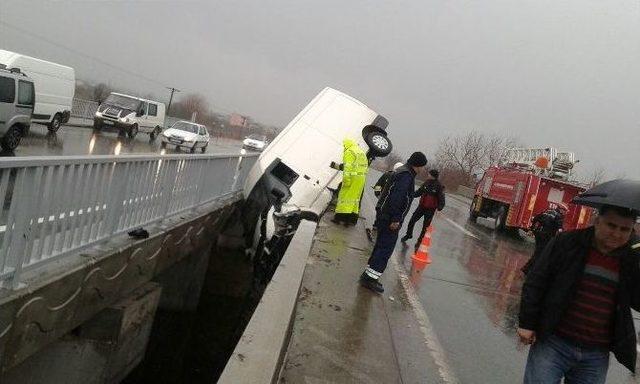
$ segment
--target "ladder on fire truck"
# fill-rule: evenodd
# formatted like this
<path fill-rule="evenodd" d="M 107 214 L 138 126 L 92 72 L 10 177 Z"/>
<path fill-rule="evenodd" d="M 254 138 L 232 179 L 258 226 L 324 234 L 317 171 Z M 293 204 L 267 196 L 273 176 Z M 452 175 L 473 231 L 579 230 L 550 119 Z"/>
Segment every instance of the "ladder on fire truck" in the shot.
<path fill-rule="evenodd" d="M 574 166 L 577 161 L 573 152 L 559 152 L 556 148 L 510 148 L 506 149 L 501 160 L 501 164 L 504 164 L 518 167 L 522 167 L 551 178 L 567 180 L 570 178 Z M 541 158 L 547 159 L 547 162 L 540 162 Z M 545 163 L 547 166 L 540 166 Z"/>

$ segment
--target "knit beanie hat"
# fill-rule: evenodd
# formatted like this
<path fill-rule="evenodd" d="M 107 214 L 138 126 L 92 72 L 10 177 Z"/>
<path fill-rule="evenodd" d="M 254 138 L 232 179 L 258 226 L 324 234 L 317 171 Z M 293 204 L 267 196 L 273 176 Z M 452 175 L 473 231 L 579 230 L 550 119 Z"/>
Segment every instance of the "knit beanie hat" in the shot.
<path fill-rule="evenodd" d="M 414 152 L 409 158 L 406 163 L 411 166 L 418 167 L 422 167 L 426 165 L 427 163 L 427 159 L 424 153 L 420 152 Z"/>

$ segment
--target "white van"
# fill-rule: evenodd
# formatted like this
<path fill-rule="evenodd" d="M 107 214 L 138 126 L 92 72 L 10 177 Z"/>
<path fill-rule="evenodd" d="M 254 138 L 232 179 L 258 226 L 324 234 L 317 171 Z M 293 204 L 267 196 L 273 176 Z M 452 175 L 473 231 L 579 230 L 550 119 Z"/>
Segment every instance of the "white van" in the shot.
<path fill-rule="evenodd" d="M 249 206 L 255 205 L 253 209 L 265 210 L 267 205 L 279 205 L 283 203 L 309 213 L 319 216 L 324 212 L 332 198 L 332 194 L 341 181 L 341 173 L 331 166 L 332 162 L 341 163 L 343 152 L 343 139 L 348 138 L 355 140 L 363 149 L 368 147 L 368 158 L 383 157 L 391 153 L 392 145 L 385 132 L 389 121 L 359 101 L 345 94 L 330 88 L 325 88 L 306 106 L 264 150 L 248 175 L 244 188 Z"/>
<path fill-rule="evenodd" d="M 130 138 L 134 138 L 138 132 L 148 133 L 153 141 L 162 131 L 165 118 L 165 107 L 164 103 L 119 93 L 112 92 L 98 108 L 94 116 L 94 129 L 98 131 L 106 127 L 117 128 L 121 134 L 127 134 Z"/>
<path fill-rule="evenodd" d="M 18 68 L 35 82 L 35 105 L 31 121 L 47 125 L 50 131 L 55 132 L 59 129 L 61 124 L 68 122 L 70 116 L 75 89 L 75 72 L 73 68 L 5 50 L 0 50 L 0 64 L 6 65 L 7 69 Z"/>

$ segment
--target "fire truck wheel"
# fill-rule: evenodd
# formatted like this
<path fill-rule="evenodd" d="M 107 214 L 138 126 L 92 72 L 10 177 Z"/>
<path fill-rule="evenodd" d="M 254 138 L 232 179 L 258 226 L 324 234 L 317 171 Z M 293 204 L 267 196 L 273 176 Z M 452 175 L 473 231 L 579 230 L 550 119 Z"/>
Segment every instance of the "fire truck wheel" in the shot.
<path fill-rule="evenodd" d="M 494 219 L 495 221 L 495 229 L 501 231 L 505 229 L 505 224 L 506 220 L 507 212 L 506 208 L 503 206 L 501 207 L 500 207 Z"/>

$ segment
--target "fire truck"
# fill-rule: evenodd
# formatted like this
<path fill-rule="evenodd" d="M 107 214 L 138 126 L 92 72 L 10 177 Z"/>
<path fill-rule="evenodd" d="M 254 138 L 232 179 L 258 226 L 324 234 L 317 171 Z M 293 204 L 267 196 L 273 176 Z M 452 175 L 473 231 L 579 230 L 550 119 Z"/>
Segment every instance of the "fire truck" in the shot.
<path fill-rule="evenodd" d="M 559 152 L 554 148 L 515 148 L 506 150 L 499 164 L 486 170 L 476 187 L 475 194 L 470 207 L 470 220 L 475 222 L 478 217 L 484 217 L 494 221 L 494 226 L 497 230 L 514 229 L 528 230 L 534 216 L 550 208 L 555 208 L 560 202 L 568 205 L 568 211 L 565 215 L 563 230 L 579 229 L 589 225 L 592 212 L 590 208 L 570 203 L 573 197 L 586 190 L 586 186 L 571 180 L 573 166 L 578 162 L 573 152 Z"/>

